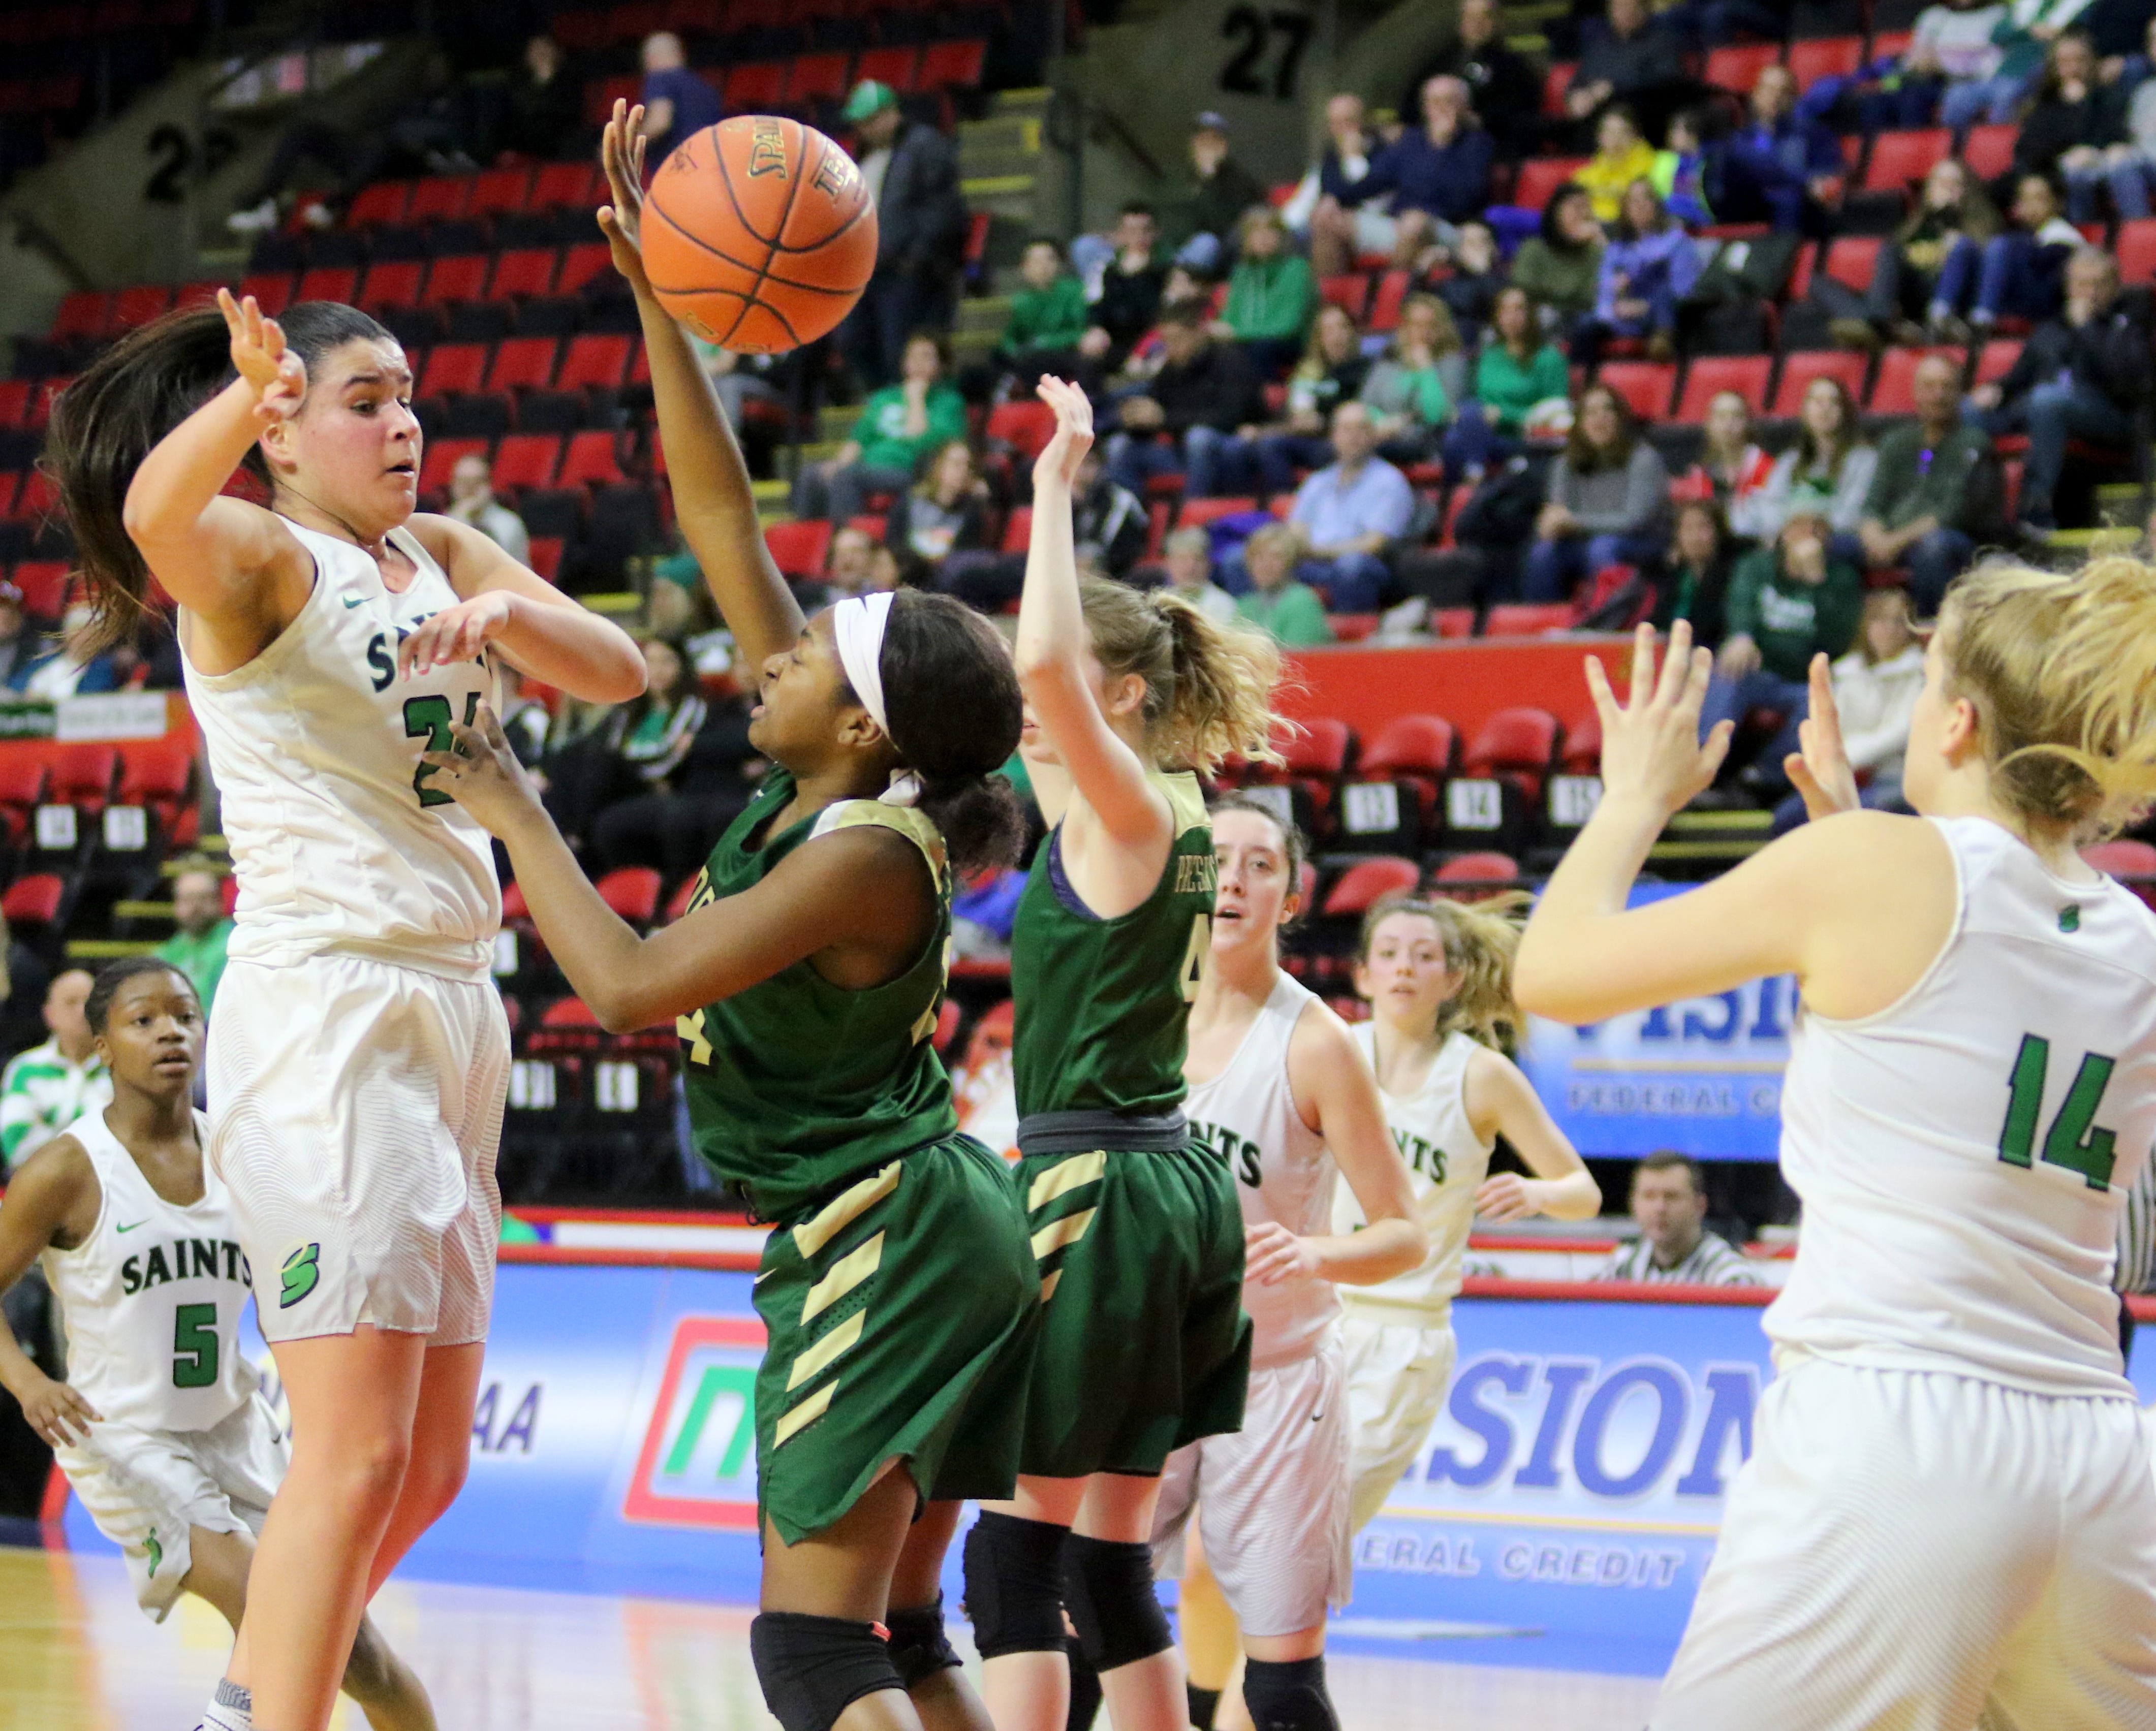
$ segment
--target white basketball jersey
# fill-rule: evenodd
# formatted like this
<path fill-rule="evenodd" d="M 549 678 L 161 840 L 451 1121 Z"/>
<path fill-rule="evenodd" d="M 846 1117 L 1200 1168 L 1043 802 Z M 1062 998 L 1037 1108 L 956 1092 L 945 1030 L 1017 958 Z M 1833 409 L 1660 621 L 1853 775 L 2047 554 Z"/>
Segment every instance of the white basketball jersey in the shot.
<path fill-rule="evenodd" d="M 390 593 L 373 560 L 357 547 L 286 521 L 316 562 L 316 583 L 305 607 L 279 638 L 240 670 L 213 676 L 185 665 L 187 690 L 206 741 L 239 889 L 229 957 L 280 967 L 326 950 L 352 951 L 442 975 L 485 978 L 500 917 L 500 896 L 488 835 L 432 782 L 420 753 L 449 748 L 451 722 L 470 722 L 480 700 L 495 696 L 495 677 L 481 660 L 437 668 L 414 679 L 399 676 L 397 647 L 422 621 L 459 600 L 444 574 L 406 529 L 390 535 L 418 568 L 404 593 Z"/>
<path fill-rule="evenodd" d="M 1433 1328 L 1449 1326 L 1450 1304 L 1460 1289 L 1465 1250 L 1473 1220 L 1476 1194 L 1486 1176 L 1494 1143 L 1476 1137 L 1464 1101 L 1466 1066 L 1478 1045 L 1470 1035 L 1455 1030 L 1444 1040 L 1415 1094 L 1404 1098 L 1379 1089 L 1387 1123 L 1409 1171 L 1416 1207 L 1430 1247 L 1419 1266 L 1378 1286 L 1349 1288 L 1342 1296 L 1351 1311 L 1373 1319 Z M 1349 1231 L 1365 1223 L 1353 1194 L 1342 1189 L 1335 1206 L 1335 1231 Z M 1373 1073 L 1377 1069 L 1376 1025 L 1364 1021 L 1351 1030 Z"/>
<path fill-rule="evenodd" d="M 1330 1233 L 1337 1169 L 1328 1148 L 1305 1122 L 1292 1097 L 1288 1072 L 1288 1047 L 1298 1021 L 1315 994 L 1283 972 L 1229 1063 L 1209 1081 L 1191 1086 L 1183 1106 L 1195 1139 L 1222 1157 L 1229 1166 L 1246 1226 L 1270 1220 L 1301 1237 Z M 1273 1286 L 1245 1283 L 1243 1302 L 1254 1323 L 1252 1367 L 1263 1369 L 1305 1358 L 1315 1350 L 1340 1307 L 1334 1286 L 1323 1279 L 1294 1277 Z"/>
<path fill-rule="evenodd" d="M 2068 882 L 2052 875 L 2028 846 L 1995 823 L 1966 818 L 1935 821 L 1957 868 L 1958 912 L 1951 936 L 1924 976 L 1895 1004 L 1871 1018 L 1843 1021 L 1805 1013 L 1796 1028 L 1783 1092 L 1782 1170 L 1804 1204 L 1799 1253 L 1788 1284 L 1763 1320 L 1779 1352 L 1876 1367 L 1952 1372 L 2049 1395 L 2129 1395 L 2117 1338 L 2118 1301 L 2109 1287 L 2118 1215 L 2156 1132 L 2156 917 L 2116 881 Z"/>
<path fill-rule="evenodd" d="M 80 1246 L 42 1252 L 45 1275 L 61 1305 L 67 1338 L 68 1381 L 105 1420 L 146 1430 L 198 1431 L 211 1429 L 242 1406 L 258 1385 L 256 1374 L 238 1348 L 238 1323 L 249 1297 L 251 1276 L 226 1191 L 204 1160 L 204 1194 L 192 1207 L 178 1207 L 159 1197 L 98 1110 L 77 1119 L 67 1130 L 88 1153 L 102 1198 L 95 1225 Z M 205 1151 L 209 1139 L 208 1119 L 197 1113 L 197 1134 Z"/>

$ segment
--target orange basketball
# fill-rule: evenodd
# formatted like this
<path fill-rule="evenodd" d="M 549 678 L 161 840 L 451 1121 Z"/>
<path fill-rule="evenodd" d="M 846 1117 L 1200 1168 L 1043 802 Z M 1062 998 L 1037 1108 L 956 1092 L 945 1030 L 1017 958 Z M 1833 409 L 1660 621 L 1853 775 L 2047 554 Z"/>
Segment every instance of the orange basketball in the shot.
<path fill-rule="evenodd" d="M 665 158 L 648 190 L 641 239 L 645 270 L 660 300 L 676 319 L 713 343 L 734 352 L 770 353 L 790 350 L 830 331 L 856 304 L 874 268 L 878 243 L 877 214 L 854 162 L 824 134 L 789 119 L 749 115 L 728 119 L 687 138 Z"/>

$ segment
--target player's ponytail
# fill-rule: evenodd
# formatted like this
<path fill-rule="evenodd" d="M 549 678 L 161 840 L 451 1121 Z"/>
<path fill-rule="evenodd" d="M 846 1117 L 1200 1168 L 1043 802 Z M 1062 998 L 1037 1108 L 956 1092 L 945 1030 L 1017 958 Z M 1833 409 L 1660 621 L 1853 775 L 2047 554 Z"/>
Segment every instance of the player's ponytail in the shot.
<path fill-rule="evenodd" d="M 93 616 L 77 647 L 91 654 L 131 634 L 147 610 L 151 573 L 122 521 L 127 491 L 141 463 L 160 441 L 234 378 L 229 333 L 222 314 L 213 307 L 177 311 L 130 332 L 95 360 L 56 399 L 48 434 L 46 458 L 74 535 Z M 300 354 L 313 377 L 321 357 L 349 340 L 394 341 L 379 324 L 362 312 L 341 303 L 313 301 L 294 305 L 278 318 L 290 348 Z M 242 464 L 270 491 L 271 474 L 258 444 L 249 449 Z"/>
<path fill-rule="evenodd" d="M 1219 624 L 1170 590 L 1142 593 L 1116 583 L 1091 578 L 1081 583 L 1081 604 L 1095 656 L 1111 674 L 1138 674 L 1147 683 L 1144 717 L 1157 764 L 1210 773 L 1232 755 L 1271 763 L 1282 761 L 1271 740 L 1276 722 L 1270 700 L 1281 675 L 1279 650 L 1270 635 L 1248 627 Z"/>
<path fill-rule="evenodd" d="M 1513 966 L 1530 898 L 1522 891 L 1507 891 L 1471 904 L 1441 897 L 1386 896 L 1373 905 L 1365 917 L 1358 950 L 1358 961 L 1368 965 L 1373 938 L 1380 923 L 1394 914 L 1407 913 L 1429 920 L 1437 929 L 1445 948 L 1447 971 L 1455 983 L 1455 989 L 1439 1009 L 1432 1038 L 1440 1041 L 1455 1030 L 1510 1056 L 1522 1043 L 1525 1019 L 1513 996 Z"/>
<path fill-rule="evenodd" d="M 1953 586 L 1941 612 L 1946 695 L 1971 701 L 1994 797 L 2034 831 L 2086 843 L 2124 828 L 2156 801 L 2156 567 L 2128 555 L 2094 558 L 2076 573 L 2061 575 L 2005 562 L 1979 567 Z"/>
<path fill-rule="evenodd" d="M 1017 863 L 1026 834 L 1023 809 L 1008 779 L 997 773 L 1017 748 L 1022 722 L 1022 699 L 1009 651 L 990 623 L 952 597 L 916 591 L 900 591 L 894 598 L 878 663 L 894 746 L 923 785 L 917 805 L 942 830 L 952 867 L 962 875 Z"/>

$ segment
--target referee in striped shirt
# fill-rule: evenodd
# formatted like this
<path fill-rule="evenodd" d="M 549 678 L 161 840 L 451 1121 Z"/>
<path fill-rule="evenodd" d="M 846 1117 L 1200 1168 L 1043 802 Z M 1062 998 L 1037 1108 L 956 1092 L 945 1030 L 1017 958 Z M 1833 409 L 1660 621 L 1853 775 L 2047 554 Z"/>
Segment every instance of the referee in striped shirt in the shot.
<path fill-rule="evenodd" d="M 1640 1231 L 1636 1241 L 1619 1249 L 1592 1277 L 1598 1280 L 1725 1286 L 1758 1284 L 1743 1256 L 1722 1238 L 1704 1230 L 1707 1203 L 1703 1173 L 1697 1162 L 1680 1152 L 1663 1150 L 1648 1155 L 1635 1169 L 1630 1190 L 1630 1211 Z"/>

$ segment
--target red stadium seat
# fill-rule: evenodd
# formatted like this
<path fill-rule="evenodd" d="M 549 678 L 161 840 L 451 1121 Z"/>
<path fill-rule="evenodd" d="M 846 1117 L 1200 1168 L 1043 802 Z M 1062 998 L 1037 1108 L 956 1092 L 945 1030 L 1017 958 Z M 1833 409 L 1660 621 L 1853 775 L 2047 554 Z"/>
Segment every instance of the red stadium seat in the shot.
<path fill-rule="evenodd" d="M 595 162 L 580 162 L 542 163 L 533 179 L 528 201 L 531 208 L 595 208 L 601 201 L 601 172 Z"/>
<path fill-rule="evenodd" d="M 508 252 L 497 256 L 486 293 L 489 300 L 524 299 L 547 295 L 552 291 L 558 257 L 551 249 L 525 249 Z"/>
<path fill-rule="evenodd" d="M 612 431 L 583 431 L 571 435 L 557 483 L 561 487 L 615 485 L 628 480 L 619 467 L 614 434 Z"/>
<path fill-rule="evenodd" d="M 1677 423 L 1689 424 L 1702 423 L 1714 397 L 1725 391 L 1736 391 L 1756 414 L 1767 399 L 1773 364 L 1771 356 L 1703 357 L 1692 362 L 1686 374 L 1673 419 Z"/>
<path fill-rule="evenodd" d="M 101 289 L 77 289 L 61 300 L 59 311 L 54 313 L 51 336 L 55 342 L 64 342 L 90 336 L 102 336 L 112 320 L 112 296 Z"/>
<path fill-rule="evenodd" d="M 425 446 L 420 483 L 423 492 L 446 489 L 456 463 L 467 455 L 486 455 L 489 442 L 484 439 L 461 438 L 431 439 Z"/>
<path fill-rule="evenodd" d="M 93 817 L 101 813 L 110 795 L 121 765 L 117 747 L 108 744 L 74 743 L 54 747 L 49 756 L 50 778 L 46 796 L 47 803 L 71 804 Z"/>
<path fill-rule="evenodd" d="M 1821 377 L 1838 378 L 1850 390 L 1853 400 L 1861 404 L 1869 357 L 1860 352 L 1834 350 L 1799 352 L 1785 356 L 1770 412 L 1774 417 L 1794 417 L 1799 413 L 1804 393 L 1814 379 Z"/>
<path fill-rule="evenodd" d="M 611 389 L 619 388 L 629 362 L 633 339 L 624 335 L 586 334 L 571 338 L 557 377 L 556 388 L 565 391 L 595 388 Z"/>
<path fill-rule="evenodd" d="M 551 1030 L 599 1030 L 602 1025 L 596 1015 L 581 999 L 572 996 L 556 1000 L 549 1004 L 540 1018 L 540 1027 Z"/>
<path fill-rule="evenodd" d="M 810 580 L 822 575 L 834 526 L 825 520 L 802 520 L 770 526 L 764 530 L 765 542 L 779 570 L 788 578 Z"/>
<path fill-rule="evenodd" d="M 633 105 L 638 101 L 641 86 L 640 76 L 631 72 L 587 81 L 583 89 L 584 101 L 583 117 L 588 125 L 598 126 L 605 124 L 618 101 L 626 101 Z"/>
<path fill-rule="evenodd" d="M 693 876 L 684 878 L 668 901 L 664 913 L 664 923 L 671 923 L 685 917 L 698 888 L 698 879 Z"/>
<path fill-rule="evenodd" d="M 1939 356 L 1953 362 L 1958 372 L 1964 367 L 1966 357 L 1962 350 L 1948 347 L 1892 347 L 1882 352 L 1868 407 L 1873 413 L 1902 416 L 1917 413 L 1912 388 L 1914 375 L 1919 364 L 1931 356 Z"/>
<path fill-rule="evenodd" d="M 1365 316 L 1371 290 L 1371 279 L 1359 271 L 1320 278 L 1317 285 L 1321 300 L 1327 304 L 1338 306 L 1359 322 Z"/>
<path fill-rule="evenodd" d="M 1987 182 L 1999 179 L 2011 170 L 2019 126 L 2012 124 L 1973 126 L 1966 131 L 1958 156 L 1975 177 Z"/>
<path fill-rule="evenodd" d="M 2019 359 L 2025 343 L 2020 338 L 2000 338 L 1985 342 L 1978 351 L 1973 383 L 1979 384 L 1996 382 L 2005 378 Z"/>
<path fill-rule="evenodd" d="M 44 801 L 49 768 L 44 759 L 23 751 L 0 754 L 0 830 L 11 845 L 18 844 L 28 832 L 35 808 Z"/>
<path fill-rule="evenodd" d="M 475 343 L 439 344 L 429 352 L 418 393 L 422 398 L 476 392 L 482 388 L 488 355 L 485 345 Z"/>
<path fill-rule="evenodd" d="M 1484 634 L 1488 637 L 1539 635 L 1570 628 L 1573 612 L 1569 604 L 1502 604 L 1490 608 L 1484 625 Z"/>
<path fill-rule="evenodd" d="M 1353 752 L 1354 735 L 1347 724 L 1334 718 L 1320 717 L 1307 719 L 1298 730 L 1281 729 L 1273 742 L 1285 761 L 1280 767 L 1266 766 L 1264 779 L 1293 785 L 1306 794 L 1312 809 L 1322 817 L 1329 811 L 1339 781 Z"/>
<path fill-rule="evenodd" d="M 171 308 L 174 292 L 169 284 L 138 285 L 121 290 L 115 298 L 110 328 L 121 333 L 147 323 Z"/>
<path fill-rule="evenodd" d="M 1511 855 L 1492 850 L 1479 850 L 1457 855 L 1440 866 L 1432 875 L 1432 887 L 1451 886 L 1487 886 L 1490 893 L 1519 882 L 1519 866 Z M 1455 891 L 1452 899 L 1476 899 Z"/>
<path fill-rule="evenodd" d="M 66 892 L 64 881 L 54 873 L 32 873 L 16 881 L 0 898 L 0 912 L 11 928 L 50 927 L 57 918 Z"/>
<path fill-rule="evenodd" d="M 997 404 L 989 413 L 984 434 L 989 440 L 1000 440 L 1010 444 L 1019 460 L 1030 465 L 1055 434 L 1055 415 L 1047 404 L 1034 398 L 1022 398 Z"/>
<path fill-rule="evenodd" d="M 1433 786 L 1450 773 L 1456 751 L 1456 734 L 1450 722 L 1440 716 L 1426 714 L 1399 715 L 1384 726 L 1362 754 L 1358 770 L 1365 776 L 1383 775 L 1424 779 Z"/>
<path fill-rule="evenodd" d="M 1567 114 L 1567 99 L 1571 81 L 1578 72 L 1578 62 L 1554 62 L 1548 68 L 1543 85 L 1540 108 L 1541 114 L 1553 119 L 1565 117 Z"/>
<path fill-rule="evenodd" d="M 1411 894 L 1420 884 L 1421 868 L 1412 860 L 1394 855 L 1374 855 L 1350 866 L 1327 892 L 1321 912 L 1327 917 L 1359 917 L 1380 900 L 1391 896 Z"/>
<path fill-rule="evenodd" d="M 609 248 L 604 242 L 581 244 L 569 247 L 563 257 L 555 292 L 562 295 L 575 295 L 588 283 L 613 269 Z"/>
<path fill-rule="evenodd" d="M 1560 766 L 1561 773 L 1571 775 L 1592 776 L 1599 774 L 1603 736 L 1599 712 L 1591 710 L 1565 729 Z"/>
<path fill-rule="evenodd" d="M 612 911 L 632 925 L 649 926 L 657 913 L 662 881 L 659 871 L 647 867 L 630 866 L 612 871 L 598 879 L 593 887 Z"/>
<path fill-rule="evenodd" d="M 1676 383 L 1677 370 L 1673 363 L 1640 361 L 1618 361 L 1604 363 L 1596 375 L 1596 383 L 1608 386 L 1629 404 L 1636 418 L 1650 423 L 1666 418 Z"/>
<path fill-rule="evenodd" d="M 1905 191 L 1923 179 L 1938 162 L 1953 152 L 1953 134 L 1946 128 L 1936 127 L 1880 133 L 1874 140 L 1861 183 L 1863 192 Z"/>
<path fill-rule="evenodd" d="M 1843 236 L 1832 240 L 1826 249 L 1824 269 L 1827 275 L 1860 295 L 1868 290 L 1875 271 L 1881 241 L 1878 237 Z"/>
<path fill-rule="evenodd" d="M 726 109 L 732 113 L 755 113 L 767 111 L 778 105 L 783 95 L 788 67 L 785 62 L 752 62 L 736 65 L 726 74 L 723 100 Z"/>
<path fill-rule="evenodd" d="M 1255 496 L 1218 496 L 1202 498 L 1184 498 L 1176 522 L 1178 528 L 1203 527 L 1227 516 L 1258 511 L 1260 504 Z"/>
<path fill-rule="evenodd" d="M 549 434 L 516 434 L 503 438 L 495 453 L 492 466 L 492 483 L 497 491 L 551 486 L 559 462 L 562 442 L 559 435 Z"/>
<path fill-rule="evenodd" d="M 297 301 L 323 300 L 350 303 L 357 292 L 357 270 L 344 267 L 314 267 L 302 273 L 295 296 Z"/>
<path fill-rule="evenodd" d="M 70 573 L 66 561 L 25 561 L 15 566 L 11 578 L 23 594 L 23 610 L 33 619 L 59 619 L 64 613 Z"/>
<path fill-rule="evenodd" d="M 1748 96 L 1761 72 L 1781 61 L 1782 49 L 1779 43 L 1729 44 L 1712 49 L 1706 57 L 1703 76 L 1708 86 Z"/>
<path fill-rule="evenodd" d="M 531 537 L 529 541 L 528 560 L 531 569 L 551 583 L 557 581 L 566 547 L 564 538 L 557 537 Z"/>
<path fill-rule="evenodd" d="M 2114 253 L 2122 283 L 2143 285 L 2156 282 L 2156 217 L 2125 221 L 2119 227 Z"/>
<path fill-rule="evenodd" d="M 355 303 L 365 311 L 408 308 L 417 304 L 423 285 L 424 266 L 420 261 L 399 261 L 378 262 L 369 267 Z"/>
<path fill-rule="evenodd" d="M 1864 43 L 1861 36 L 1846 35 L 1792 42 L 1789 46 L 1787 64 L 1796 80 L 1800 94 L 1807 91 L 1825 77 L 1852 75 L 1864 62 Z"/>
<path fill-rule="evenodd" d="M 1512 202 L 1517 206 L 1537 211 L 1542 210 L 1558 188 L 1573 177 L 1588 159 L 1582 157 L 1563 158 L 1532 158 L 1522 164 L 1514 187 Z"/>
<path fill-rule="evenodd" d="M 464 216 L 473 191 L 475 176 L 428 176 L 415 185 L 403 221 L 412 225 L 456 219 Z"/>
<path fill-rule="evenodd" d="M 800 57 L 793 61 L 785 89 L 785 101 L 797 108 L 816 100 L 836 102 L 843 100 L 848 90 L 848 55 L 842 52 L 811 54 Z"/>
<path fill-rule="evenodd" d="M 436 259 L 429 272 L 422 305 L 431 306 L 477 300 L 482 298 L 491 260 L 488 255 L 475 254 L 449 256 Z"/>
<path fill-rule="evenodd" d="M 252 295 L 262 314 L 273 317 L 281 313 L 291 301 L 295 279 L 289 274 L 264 274 L 248 276 L 241 280 L 235 290 L 235 298 L 243 300 Z"/>
<path fill-rule="evenodd" d="M 146 807 L 156 815 L 162 830 L 168 836 L 193 787 L 193 756 L 187 746 L 159 741 L 131 745 L 123 748 L 119 782 L 114 798 L 117 804 Z"/>
<path fill-rule="evenodd" d="M 413 187 L 411 181 L 378 181 L 362 189 L 348 207 L 346 217 L 346 227 L 395 226 L 403 223 Z"/>
<path fill-rule="evenodd" d="M 1907 53 L 1912 42 L 1913 31 L 1907 28 L 1875 32 L 1871 39 L 1868 57 L 1873 62 L 1886 59 L 1898 59 Z"/>
<path fill-rule="evenodd" d="M 1389 335 L 1397 328 L 1405 299 L 1415 286 L 1413 275 L 1406 270 L 1389 270 L 1378 276 L 1366 329 L 1371 334 Z"/>
<path fill-rule="evenodd" d="M 526 208 L 533 176 L 530 167 L 517 167 L 492 170 L 481 173 L 475 179 L 465 213 L 475 217 L 501 212 L 518 212 Z"/>
<path fill-rule="evenodd" d="M 515 337 L 501 343 L 496 350 L 488 378 L 487 389 L 498 392 L 518 389 L 547 389 L 552 383 L 558 342 L 553 336 Z"/>
<path fill-rule="evenodd" d="M 1014 506 L 1009 514 L 999 551 L 1006 554 L 1024 554 L 1029 548 L 1033 507 L 1029 506 Z"/>
<path fill-rule="evenodd" d="M 1531 800 L 1539 796 L 1542 782 L 1555 758 L 1560 734 L 1555 718 L 1542 709 L 1523 706 L 1501 710 L 1489 717 L 1467 745 L 1462 758 L 1462 774 L 1468 777 L 1502 777 L 1515 781 Z"/>
<path fill-rule="evenodd" d="M 856 81 L 871 80 L 886 84 L 900 94 L 910 94 L 918 88 L 916 75 L 920 55 L 918 45 L 908 44 L 865 49 L 859 56 L 853 72 Z"/>
<path fill-rule="evenodd" d="M 2082 859 L 2094 869 L 2117 878 L 2156 881 L 2156 846 L 2144 841 L 2128 839 L 2094 844 L 2081 850 Z"/>
<path fill-rule="evenodd" d="M 925 92 L 952 88 L 972 90 L 980 85 L 984 67 L 987 43 L 980 39 L 932 43 L 923 49 L 917 75 L 917 87 Z"/>
<path fill-rule="evenodd" d="M 33 382 L 23 379 L 0 379 L 0 428 L 18 429 L 28 427 L 36 393 Z"/>

